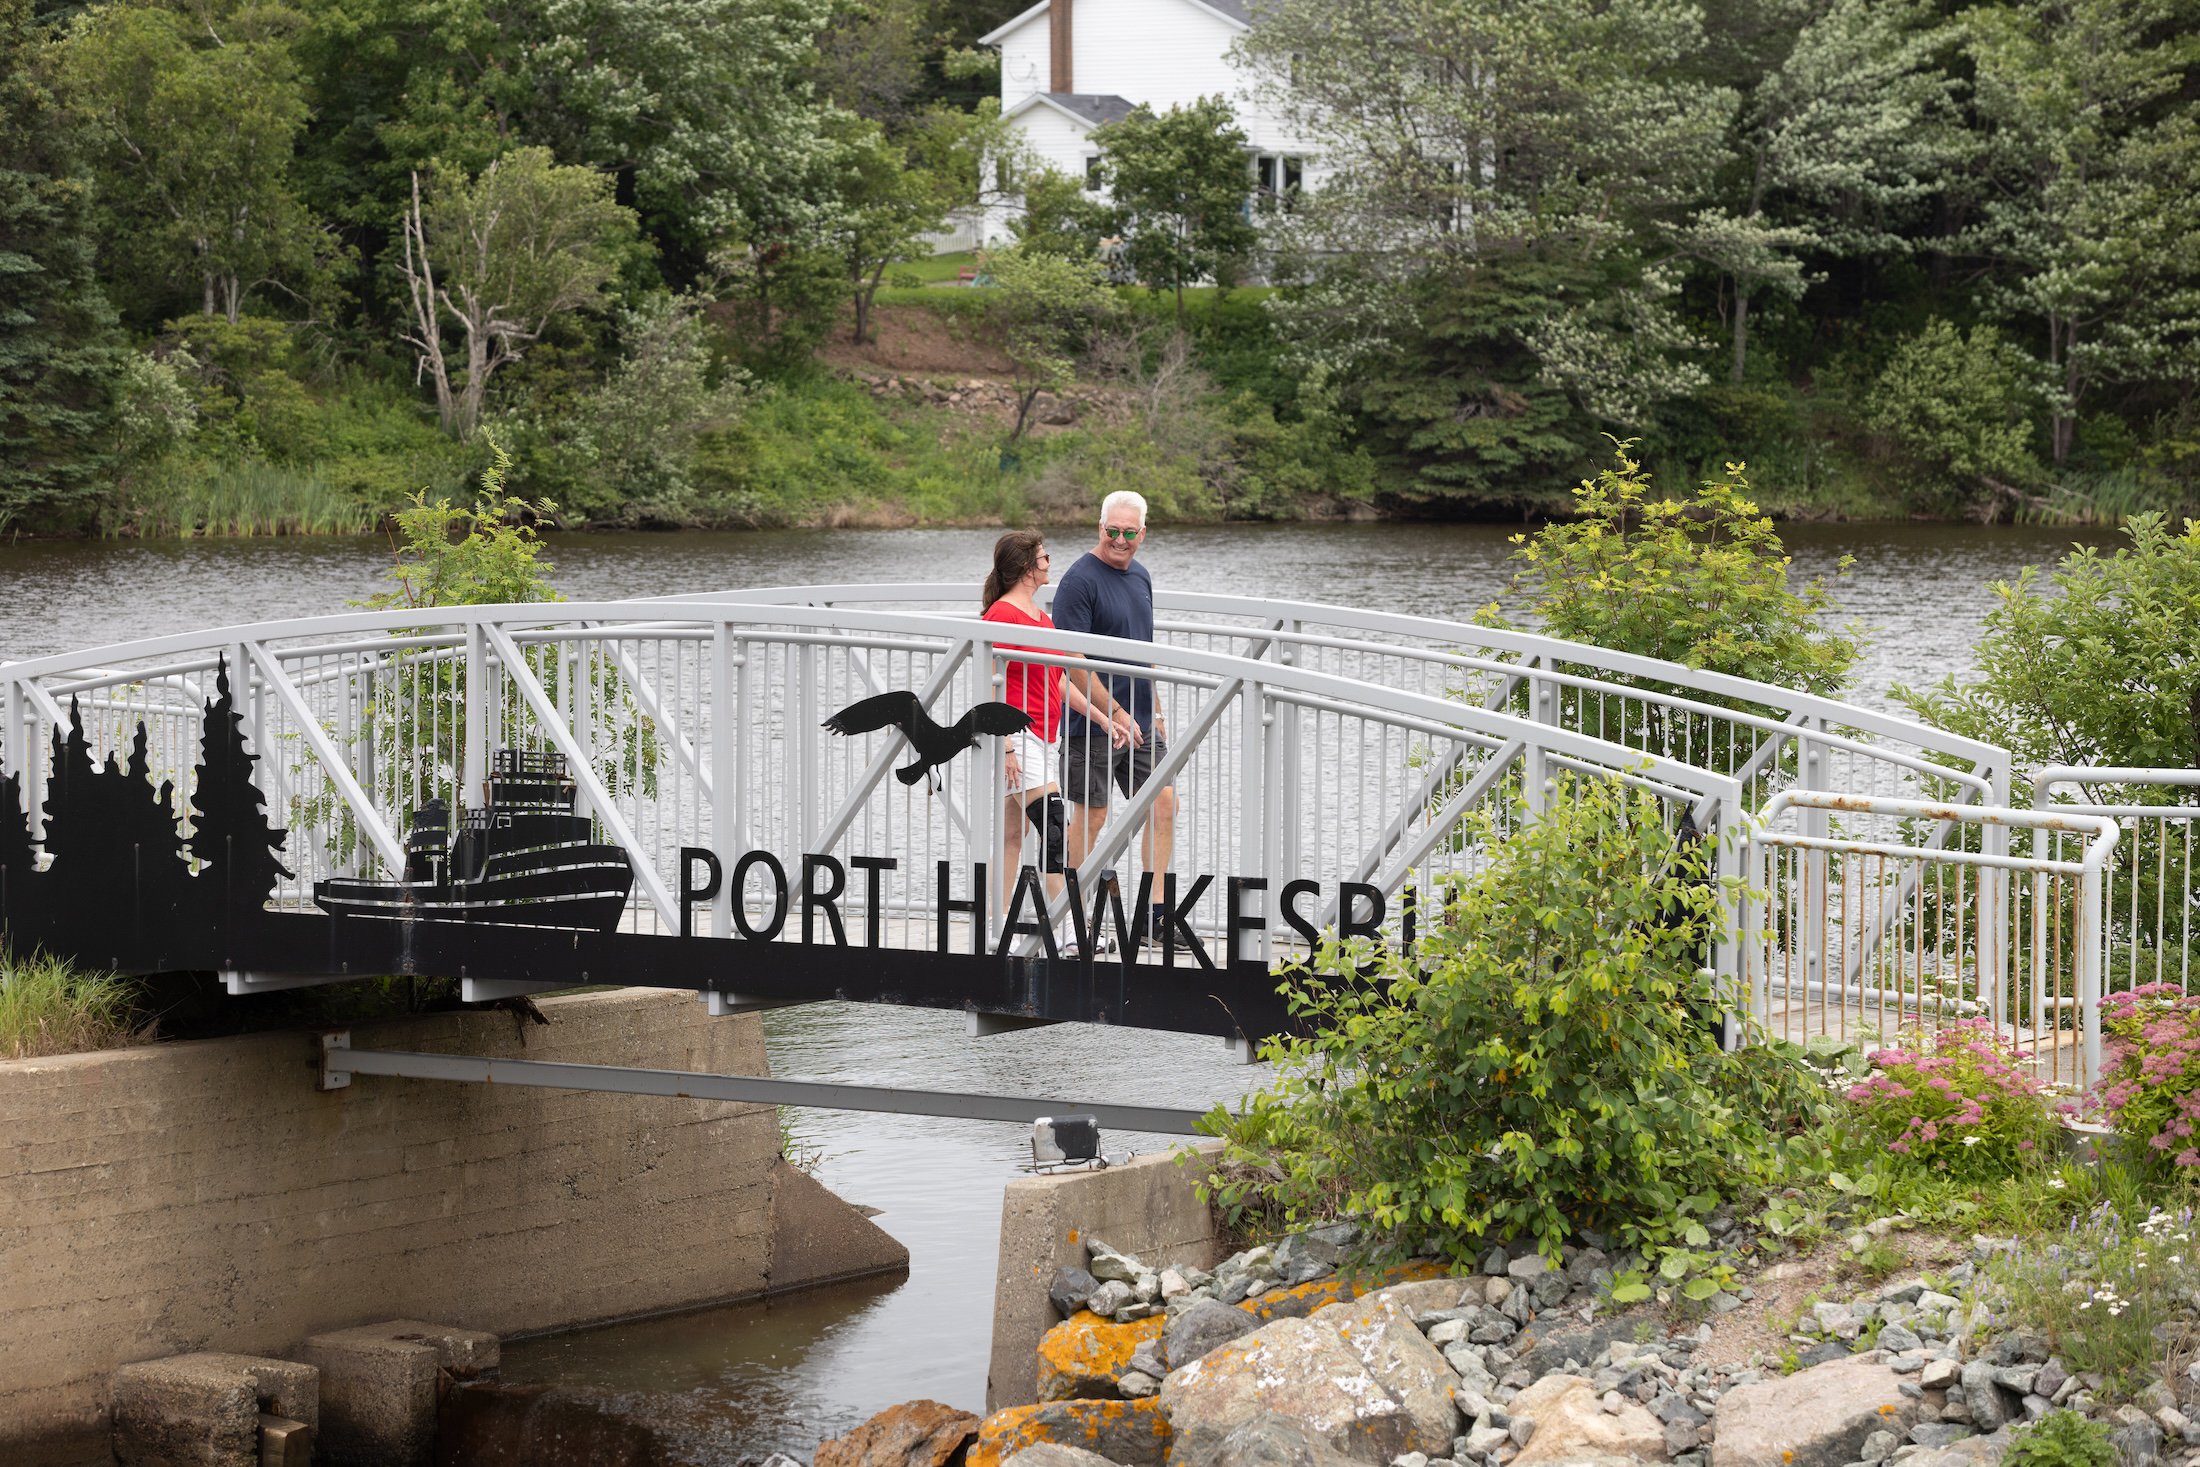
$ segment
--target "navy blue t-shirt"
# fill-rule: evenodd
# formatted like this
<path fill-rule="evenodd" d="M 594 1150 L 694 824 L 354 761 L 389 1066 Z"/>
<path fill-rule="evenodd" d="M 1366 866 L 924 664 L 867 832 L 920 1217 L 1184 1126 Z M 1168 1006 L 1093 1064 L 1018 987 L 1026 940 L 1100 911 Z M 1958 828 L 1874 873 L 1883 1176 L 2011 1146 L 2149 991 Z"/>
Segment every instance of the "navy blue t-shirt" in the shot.
<path fill-rule="evenodd" d="M 1061 630 L 1145 641 L 1153 640 L 1154 623 L 1152 578 L 1144 566 L 1133 559 L 1127 571 L 1119 571 L 1088 551 L 1062 576 L 1052 604 L 1053 624 Z M 1151 734 L 1153 711 L 1152 680 L 1125 675 L 1109 675 L 1107 681 L 1112 698 L 1131 710 L 1140 728 Z M 1064 738 L 1087 737 L 1096 726 L 1073 710 L 1065 718 Z M 1147 667 L 1151 664 L 1110 659 L 1110 665 Z"/>

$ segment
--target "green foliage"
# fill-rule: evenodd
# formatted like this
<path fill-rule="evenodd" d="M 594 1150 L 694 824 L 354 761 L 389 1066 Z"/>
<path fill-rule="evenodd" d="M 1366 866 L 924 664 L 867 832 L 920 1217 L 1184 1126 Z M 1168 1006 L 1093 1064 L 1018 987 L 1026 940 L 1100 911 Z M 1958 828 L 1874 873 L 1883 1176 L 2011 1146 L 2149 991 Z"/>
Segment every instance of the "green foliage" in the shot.
<path fill-rule="evenodd" d="M 1051 254 L 1079 262 L 1097 259 L 1102 240 L 1118 231 L 1116 213 L 1087 190 L 1083 181 L 1050 169 L 1033 169 L 1018 180 L 1025 208 L 1011 224 L 1019 248 L 1030 253 Z"/>
<path fill-rule="evenodd" d="M 0 0 L 0 532 L 83 526 L 110 465 L 100 449 L 114 430 L 112 394 L 127 360 L 115 339 L 113 317 L 96 274 L 90 192 L 79 170 L 78 143 L 46 78 L 29 0 Z"/>
<path fill-rule="evenodd" d="M 2049 1246 L 2020 1249 L 1995 1259 L 1990 1274 L 2008 1295 L 2010 1322 L 2041 1331 L 2071 1372 L 2099 1372 L 2109 1397 L 2132 1394 L 2153 1378 L 2175 1378 L 2170 1359 L 2188 1350 L 2192 1291 L 2200 1285 L 2200 1254 L 2194 1251 L 2194 1224 L 2190 1207 L 2175 1213 L 2156 1208 L 2129 1215 L 2105 1203 L 2079 1219 Z"/>
<path fill-rule="evenodd" d="M 623 316 L 624 355 L 601 385 L 547 414 L 515 414 L 507 423 L 524 486 L 539 497 L 554 499 L 571 516 L 590 523 L 672 525 L 696 523 L 704 514 L 695 463 L 701 440 L 736 420 L 747 399 L 746 379 L 737 371 L 713 366 L 701 300 L 657 295 Z"/>
<path fill-rule="evenodd" d="M 615 201 L 613 180 L 588 168 L 558 165 L 546 148 L 521 148 L 491 163 L 476 176 L 438 167 L 416 190 L 402 221 L 405 235 L 404 272 L 411 306 L 402 332 L 434 389 L 440 420 L 447 431 L 468 438 L 479 423 L 490 380 L 568 313 L 598 306 L 635 237 L 636 216 Z"/>
<path fill-rule="evenodd" d="M 2091 1099 L 2128 1145 L 2127 1162 L 2157 1184 L 2189 1185 L 2200 1173 L 2200 1005 L 2169 983 L 2155 983 L 2102 997 L 2100 1022 L 2106 1041 L 2103 1069 Z"/>
<path fill-rule="evenodd" d="M 1018 248 L 996 253 L 988 265 L 995 283 L 988 297 L 988 316 L 1013 367 L 1021 405 L 1009 441 L 1019 439 L 1027 426 L 1031 406 L 1041 391 L 1058 390 L 1075 376 L 1075 355 L 1115 310 L 1115 302 L 1096 263 Z"/>
<path fill-rule="evenodd" d="M 101 533 L 113 536 L 176 538 L 359 534 L 374 528 L 376 512 L 319 472 L 256 460 L 212 461 L 192 455 L 175 455 L 157 463 L 136 483 L 127 503 L 111 507 L 101 519 Z"/>
<path fill-rule="evenodd" d="M 1821 581 L 1795 589 L 1780 537 L 1752 502 L 1742 465 L 1734 464 L 1687 501 L 1655 497 L 1649 476 L 1622 443 L 1616 451 L 1617 466 L 1581 483 L 1573 495 L 1576 520 L 1553 522 L 1533 536 L 1515 536 L 1517 569 L 1511 591 L 1552 635 L 1829 696 L 1839 691 L 1859 652 L 1855 639 L 1823 628 L 1830 593 Z"/>
<path fill-rule="evenodd" d="M 1226 100 L 1216 95 L 1158 114 L 1142 104 L 1123 118 L 1096 129 L 1092 138 L 1100 150 L 1102 178 L 1123 221 L 1129 264 L 1137 277 L 1152 288 L 1173 291 L 1181 324 L 1184 287 L 1206 279 L 1230 287 L 1244 271 L 1259 237 L 1248 214 L 1247 137 Z"/>
<path fill-rule="evenodd" d="M 2031 411 L 2040 399 L 2033 383 L 2034 364 L 1990 326 L 1976 326 L 1967 334 L 1937 317 L 1897 349 L 1871 390 L 1865 424 L 1892 439 L 1905 458 L 1910 474 L 1930 491 L 1924 501 L 1957 509 L 1985 494 L 1990 500 L 2025 494 L 2037 484 L 2042 473 L 2031 449 Z"/>
<path fill-rule="evenodd" d="M 2095 1422 L 2075 1410 L 2060 1409 L 2049 1412 L 2035 1423 L 2019 1428 L 2003 1461 L 2010 1467 L 2115 1467 L 2119 1459 L 2111 1440 L 2107 1422 Z"/>
<path fill-rule="evenodd" d="M 0 1058 L 17 1059 L 120 1047 L 139 1037 L 133 1018 L 134 986 L 115 975 L 80 971 L 66 960 L 37 954 L 20 958 L 0 949 Z"/>
<path fill-rule="evenodd" d="M 393 516 L 393 565 L 385 576 L 393 585 L 362 603 L 373 608 L 408 608 L 550 601 L 563 599 L 549 583 L 536 523 L 549 521 L 555 507 L 546 501 L 528 502 L 506 492 L 505 481 L 512 459 L 491 439 L 492 465 L 482 473 L 479 495 L 472 506 L 428 499 L 424 492 Z"/>
<path fill-rule="evenodd" d="M 1952 676 L 1928 690 L 1896 688 L 1893 696 L 1932 724 L 2007 747 L 2018 770 L 2058 764 L 2181 768 L 2200 764 L 2200 521 L 2174 531 L 2157 515 L 2138 515 L 2125 527 L 2129 544 L 2106 556 L 2093 547 L 2076 547 L 2045 580 L 2030 566 L 2013 583 L 1999 583 L 1976 648 L 1979 679 L 1959 687 Z M 2175 803 L 2180 794 L 2164 789 L 2146 797 Z"/>
<path fill-rule="evenodd" d="M 1675 846 L 1656 798 L 1608 783 L 1566 779 L 1548 808 L 1499 845 L 1491 866 L 1447 892 L 1443 916 L 1410 963 L 1393 950 L 1329 941 L 1286 991 L 1313 1035 L 1267 1042 L 1280 1077 L 1238 1120 L 1215 1119 L 1240 1179 L 1266 1174 L 1257 1204 L 1290 1219 L 1344 1214 L 1364 1218 L 1389 1252 L 1470 1262 L 1493 1236 L 1533 1239 L 1548 1257 L 1578 1228 L 1602 1229 L 1619 1247 L 1646 1252 L 1667 1281 L 1685 1277 L 1710 1239 L 1702 1219 L 1778 1177 L 1784 1150 L 1771 1119 L 1738 1101 L 1713 1024 L 1709 977 L 1697 968 L 1718 907 L 1697 847 Z"/>
<path fill-rule="evenodd" d="M 235 322 L 252 293 L 273 281 L 300 299 L 326 298 L 336 259 L 335 245 L 296 195 L 290 167 L 311 106 L 286 30 L 294 16 L 275 7 L 251 7 L 202 21 L 179 7 L 112 4 L 92 7 L 76 18 L 60 51 L 64 85 L 83 136 L 93 149 L 111 270 L 120 278 L 158 282 L 165 294 L 146 303 L 159 307 L 183 298 Z"/>

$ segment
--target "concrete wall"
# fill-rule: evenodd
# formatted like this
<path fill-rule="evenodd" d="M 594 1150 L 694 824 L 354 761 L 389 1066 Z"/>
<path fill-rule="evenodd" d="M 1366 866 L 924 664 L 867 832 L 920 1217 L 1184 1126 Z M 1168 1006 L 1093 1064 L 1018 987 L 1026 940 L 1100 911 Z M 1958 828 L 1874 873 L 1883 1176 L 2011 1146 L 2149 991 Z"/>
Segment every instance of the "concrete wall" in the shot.
<path fill-rule="evenodd" d="M 1086 1242 L 1094 1236 L 1152 1266 L 1187 1263 L 1208 1268 L 1224 1256 L 1211 1213 L 1192 1191 L 1200 1170 L 1165 1156 L 1148 1156 L 1122 1166 L 1093 1171 L 1071 1171 L 1014 1179 L 1005 1188 L 987 1394 L 987 1412 L 1037 1399 L 1037 1349 L 1046 1331 L 1058 1321 L 1046 1293 L 1059 1267 L 1086 1265 Z M 1205 1143 L 1203 1150 L 1219 1149 L 1219 1143 Z"/>
<path fill-rule="evenodd" d="M 907 1264 L 905 1251 L 805 1176 L 776 1164 L 779 1136 L 772 1107 L 358 1076 L 348 1090 L 317 1092 L 314 1036 L 295 1031 L 0 1064 L 0 1443 L 97 1425 L 108 1373 L 119 1364 L 204 1349 L 280 1355 L 312 1333 L 404 1316 L 508 1335 L 743 1296 Z M 355 1045 L 750 1074 L 768 1069 L 755 1015 L 710 1019 L 694 997 L 635 991 L 542 999 L 547 1028 L 492 1010 L 359 1026 Z M 774 1214 L 797 1234 L 774 1252 Z M 842 1229 L 835 1248 L 815 1243 L 827 1223 Z"/>

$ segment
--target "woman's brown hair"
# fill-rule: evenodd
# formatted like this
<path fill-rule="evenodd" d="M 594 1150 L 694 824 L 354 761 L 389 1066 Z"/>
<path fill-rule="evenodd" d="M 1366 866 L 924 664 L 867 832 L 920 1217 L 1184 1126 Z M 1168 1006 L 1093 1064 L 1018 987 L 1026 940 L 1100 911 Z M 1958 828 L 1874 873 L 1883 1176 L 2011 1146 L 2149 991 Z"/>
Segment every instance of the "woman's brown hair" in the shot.
<path fill-rule="evenodd" d="M 998 539 L 994 548 L 993 568 L 983 583 L 981 611 L 988 609 L 1036 568 L 1046 537 L 1035 531 L 1008 531 Z"/>

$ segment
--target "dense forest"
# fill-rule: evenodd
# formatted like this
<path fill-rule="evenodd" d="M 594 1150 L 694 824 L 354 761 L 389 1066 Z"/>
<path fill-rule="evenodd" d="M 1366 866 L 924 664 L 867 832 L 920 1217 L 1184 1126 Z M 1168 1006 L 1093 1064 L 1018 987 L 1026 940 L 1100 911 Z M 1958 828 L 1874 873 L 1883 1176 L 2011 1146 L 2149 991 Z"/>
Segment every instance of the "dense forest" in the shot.
<path fill-rule="evenodd" d="M 145 533 L 366 528 L 417 492 L 458 493 L 501 445 L 514 489 L 574 522 L 658 526 L 1081 516 L 1100 492 L 1133 484 L 1178 516 L 1513 515 L 1555 507 L 1620 437 L 1668 473 L 1712 472 L 1743 459 L 1763 500 L 1792 513 L 2075 517 L 2190 505 L 2200 487 L 2200 0 L 1269 0 L 1235 58 L 1320 140 L 1325 182 L 1301 195 L 1255 194 L 1229 108 L 1219 100 L 1102 130 L 1109 207 L 1070 181 L 1017 173 L 1030 218 L 969 289 L 930 263 L 927 236 L 1006 174 L 992 58 L 972 45 L 1016 0 L 0 0 L 0 532 Z M 1012 410 L 997 421 L 882 385 L 827 348 L 915 318 L 992 369 Z M 1083 414 L 1038 405 L 1085 394 Z"/>

